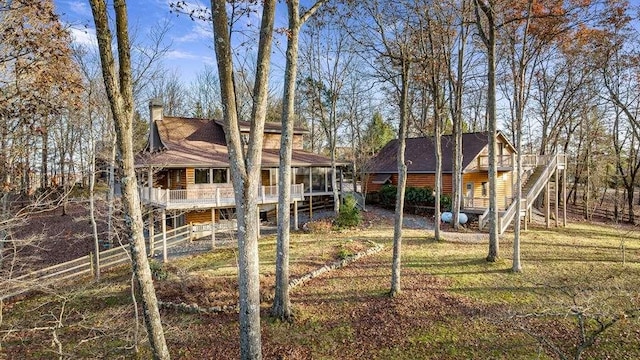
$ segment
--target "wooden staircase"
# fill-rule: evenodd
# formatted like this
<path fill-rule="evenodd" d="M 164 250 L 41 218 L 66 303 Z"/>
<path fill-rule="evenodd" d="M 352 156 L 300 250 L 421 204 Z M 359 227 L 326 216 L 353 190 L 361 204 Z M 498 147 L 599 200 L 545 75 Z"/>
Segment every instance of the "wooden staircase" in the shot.
<path fill-rule="evenodd" d="M 554 174 L 557 174 L 557 170 L 565 170 L 566 156 L 563 154 L 555 154 L 557 155 L 544 156 L 526 155 L 523 160 L 523 165 L 526 170 L 533 171 L 527 178 L 522 190 L 521 208 L 518 212 L 516 208 L 518 202 L 514 199 L 507 209 L 498 215 L 498 233 L 502 235 L 511 224 L 518 213 L 518 220 L 526 215 L 527 211 L 531 209 L 535 200 L 552 179 Z M 481 230 L 486 225 L 488 216 L 488 209 L 479 217 L 479 226 Z M 557 187 L 557 180 L 555 185 Z"/>

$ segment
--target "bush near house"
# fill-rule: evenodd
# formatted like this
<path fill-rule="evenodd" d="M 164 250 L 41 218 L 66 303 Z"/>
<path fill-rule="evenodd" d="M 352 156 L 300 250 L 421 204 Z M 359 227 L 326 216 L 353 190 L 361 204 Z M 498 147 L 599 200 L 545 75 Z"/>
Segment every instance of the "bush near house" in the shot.
<path fill-rule="evenodd" d="M 406 187 L 405 192 L 405 201 L 408 206 L 415 207 L 429 207 L 433 208 L 435 205 L 435 198 L 433 195 L 433 189 L 429 187 Z M 378 194 L 380 205 L 385 207 L 394 208 L 396 199 L 397 189 L 396 185 L 387 184 L 382 186 L 382 187 Z M 443 194 L 440 198 L 440 206 L 441 210 L 446 211 L 450 210 L 452 201 L 451 200 L 451 196 L 447 194 Z"/>
<path fill-rule="evenodd" d="M 353 195 L 347 195 L 344 200 L 339 209 L 339 213 L 334 222 L 334 225 L 338 228 L 347 228 L 359 226 L 362 221 L 362 218 L 359 210 L 357 206 L 357 201 Z"/>

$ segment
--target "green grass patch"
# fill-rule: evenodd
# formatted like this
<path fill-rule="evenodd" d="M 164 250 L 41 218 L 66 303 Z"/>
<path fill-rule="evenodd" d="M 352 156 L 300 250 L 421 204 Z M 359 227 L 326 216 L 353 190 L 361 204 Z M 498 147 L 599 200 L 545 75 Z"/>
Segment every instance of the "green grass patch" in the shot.
<path fill-rule="evenodd" d="M 531 228 L 521 236 L 522 273 L 511 273 L 513 235 L 501 235 L 499 260 L 493 264 L 485 261 L 489 244 L 473 241 L 433 241 L 431 232 L 405 229 L 402 247 L 401 294 L 394 298 L 386 296 L 390 286 L 393 229 L 381 227 L 324 233 L 292 233 L 290 250 L 290 271 L 293 278 L 372 247 L 371 241 L 385 244 L 385 250 L 318 277 L 290 292 L 295 316 L 293 324 L 269 320 L 268 314 L 275 273 L 276 240 L 274 236 L 263 237 L 259 242 L 264 346 L 265 358 L 316 359 L 466 359 L 474 358 L 547 359 L 559 357 L 546 346 L 542 346 L 535 336 L 543 337 L 567 355 L 572 355 L 579 338 L 576 310 L 585 313 L 588 332 L 596 329 L 595 316 L 606 322 L 627 311 L 640 308 L 640 233 L 623 227 L 607 227 L 582 223 L 562 228 Z M 56 331 L 66 357 L 74 358 L 147 358 L 149 354 L 141 319 L 136 323 L 128 269 L 121 268 L 104 275 L 100 284 L 83 284 L 57 289 L 54 293 L 34 295 L 18 302 L 5 304 L 1 326 L 3 351 L 11 358 L 57 358 L 52 343 L 52 326 L 63 325 Z M 195 303 L 204 307 L 237 303 L 237 249 L 217 249 L 211 252 L 173 259 L 167 264 L 159 264 L 168 276 L 155 282 L 160 300 Z M 171 354 L 179 358 L 208 358 L 233 359 L 238 357 L 238 315 L 234 313 L 207 315 L 163 310 L 162 317 Z M 640 326 L 636 317 L 621 319 L 598 337 L 596 342 L 585 353 L 582 359 L 617 358 L 640 358 Z M 137 336 L 140 352 L 136 354 L 132 348 Z"/>

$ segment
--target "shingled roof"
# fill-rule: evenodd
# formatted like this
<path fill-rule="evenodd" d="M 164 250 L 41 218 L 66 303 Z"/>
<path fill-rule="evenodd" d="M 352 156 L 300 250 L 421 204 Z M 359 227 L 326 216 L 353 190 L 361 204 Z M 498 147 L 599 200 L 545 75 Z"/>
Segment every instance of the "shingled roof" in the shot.
<path fill-rule="evenodd" d="M 141 153 L 136 160 L 136 166 L 149 166 L 175 168 L 188 166 L 199 167 L 217 167 L 224 168 L 229 166 L 229 157 L 226 144 L 224 131 L 220 122 L 211 120 L 203 119 L 175 117 L 165 117 L 161 120 L 155 121 L 154 131 L 157 139 L 160 143 L 158 151 Z M 292 167 L 330 166 L 330 159 L 324 156 L 300 150 L 293 150 Z M 264 149 L 262 156 L 262 166 L 267 167 L 277 167 L 279 163 L 279 149 Z M 264 131 L 278 133 L 281 128 L 279 124 L 267 124 Z M 304 129 L 297 128 L 293 132 L 299 134 L 305 133 Z M 249 126 L 246 122 L 241 127 Z"/>
<path fill-rule="evenodd" d="M 406 138 L 405 161 L 408 173 L 435 173 L 435 146 L 433 137 Z M 399 144 L 398 138 L 386 144 L 374 158 L 370 160 L 367 173 L 375 174 L 384 174 L 397 173 L 397 152 Z M 481 152 L 488 144 L 488 132 L 476 132 L 463 134 L 463 169 L 467 167 Z M 452 173 L 453 165 L 454 144 L 452 135 L 443 135 L 441 144 L 442 154 L 442 169 L 443 173 Z"/>

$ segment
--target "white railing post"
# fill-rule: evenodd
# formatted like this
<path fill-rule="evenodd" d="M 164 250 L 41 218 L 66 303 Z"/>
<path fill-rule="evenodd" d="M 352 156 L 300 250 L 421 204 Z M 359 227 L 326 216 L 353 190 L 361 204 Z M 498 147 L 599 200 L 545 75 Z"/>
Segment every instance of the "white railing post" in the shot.
<path fill-rule="evenodd" d="M 261 187 L 262 194 L 261 195 L 263 205 L 265 202 L 265 188 L 266 187 L 262 186 Z"/>
<path fill-rule="evenodd" d="M 215 192 L 215 202 L 217 207 L 221 206 L 220 205 L 220 188 L 216 187 Z"/>
<path fill-rule="evenodd" d="M 211 211 L 211 241 L 212 249 L 215 249 L 215 224 L 216 226 L 215 219 L 215 209 L 212 208 Z"/>
<path fill-rule="evenodd" d="M 166 223 L 166 211 L 164 208 L 162 211 L 162 224 L 163 238 L 162 236 L 163 242 L 163 262 L 167 262 L 167 244 Z"/>

